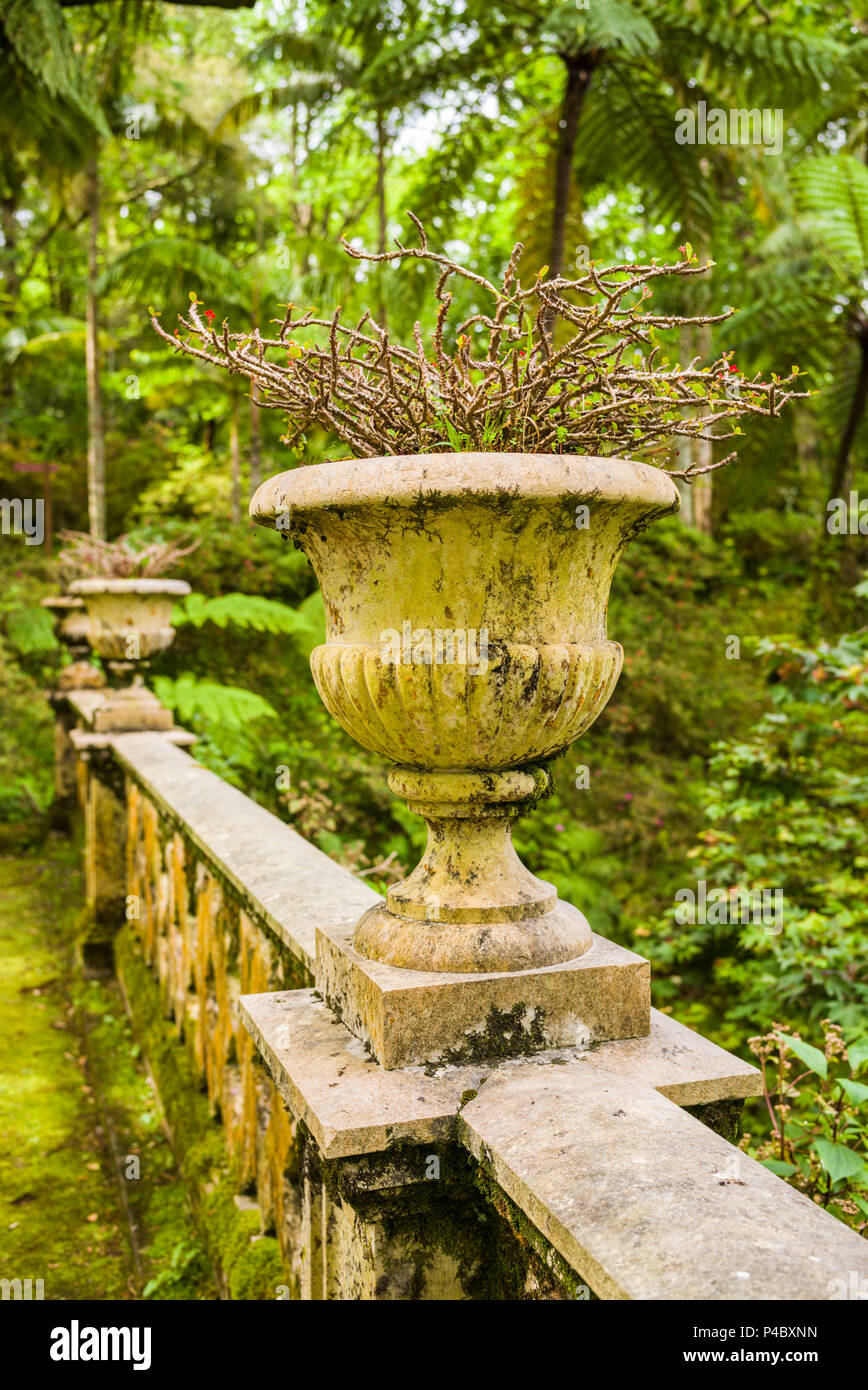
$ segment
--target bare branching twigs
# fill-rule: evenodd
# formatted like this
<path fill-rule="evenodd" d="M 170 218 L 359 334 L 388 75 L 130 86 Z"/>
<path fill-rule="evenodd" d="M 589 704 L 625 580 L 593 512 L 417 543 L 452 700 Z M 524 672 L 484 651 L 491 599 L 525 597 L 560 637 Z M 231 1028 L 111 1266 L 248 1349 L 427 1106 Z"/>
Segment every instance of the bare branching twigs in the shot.
<path fill-rule="evenodd" d="M 298 447 L 313 426 L 327 430 L 359 457 L 465 450 L 617 455 L 667 463 L 675 437 L 726 440 L 742 433 L 738 421 L 749 415 L 777 416 L 788 400 L 808 394 L 790 389 L 799 371 L 765 381 L 745 377 L 726 353 L 712 365 L 672 362 L 660 335 L 687 324 L 717 324 L 729 316 L 653 314 L 648 306 L 656 280 L 705 274 L 688 245 L 682 262 L 672 265 L 623 263 L 600 268 L 592 262 L 578 279 L 544 279 L 542 270 L 529 287 L 521 287 L 517 270 L 523 247 L 517 244 L 499 285 L 429 248 L 423 225 L 410 213 L 421 244 L 373 254 L 342 242 L 351 259 L 384 265 L 421 260 L 438 269 L 432 331 L 426 336 L 417 322 L 411 346 L 396 342 L 368 311 L 355 323 L 343 322 L 341 307 L 328 319 L 289 305 L 274 337 L 218 329 L 195 295 L 175 334 L 168 333 L 151 310 L 152 325 L 176 350 L 248 378 L 258 404 L 285 413 L 289 422 L 285 442 Z M 484 306 L 452 327 L 453 283 L 467 280 Z M 732 461 L 733 453 L 710 465 L 669 472 L 687 479 Z"/>
<path fill-rule="evenodd" d="M 84 577 L 136 578 L 153 578 L 166 574 L 182 558 L 196 549 L 200 542 L 196 540 L 186 546 L 183 539 L 164 543 L 156 542 L 139 547 L 134 546 L 125 534 L 112 542 L 97 539 L 86 533 L 64 530 L 58 534 L 65 544 L 59 556 L 60 569 L 66 583 Z"/>

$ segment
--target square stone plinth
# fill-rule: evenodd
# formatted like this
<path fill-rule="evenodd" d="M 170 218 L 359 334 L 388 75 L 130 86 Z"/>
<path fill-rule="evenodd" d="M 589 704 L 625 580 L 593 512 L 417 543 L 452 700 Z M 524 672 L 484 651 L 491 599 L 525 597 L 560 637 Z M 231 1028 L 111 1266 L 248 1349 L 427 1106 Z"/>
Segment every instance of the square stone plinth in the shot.
<path fill-rule="evenodd" d="M 316 976 L 317 989 L 349 1030 L 365 1044 L 386 1070 L 416 1064 L 464 1064 L 564 1047 L 586 1047 L 596 1042 L 644 1037 L 650 1032 L 650 965 L 643 957 L 596 935 L 591 948 L 575 961 L 531 971 L 481 974 L 450 974 L 406 970 L 363 958 L 352 947 L 352 925 L 318 928 Z"/>
<path fill-rule="evenodd" d="M 166 732 L 172 729 L 174 721 L 172 712 L 152 700 L 140 701 L 130 701 L 111 705 L 108 701 L 95 709 L 93 717 L 93 730 L 98 733 L 114 733 L 140 731 Z"/>

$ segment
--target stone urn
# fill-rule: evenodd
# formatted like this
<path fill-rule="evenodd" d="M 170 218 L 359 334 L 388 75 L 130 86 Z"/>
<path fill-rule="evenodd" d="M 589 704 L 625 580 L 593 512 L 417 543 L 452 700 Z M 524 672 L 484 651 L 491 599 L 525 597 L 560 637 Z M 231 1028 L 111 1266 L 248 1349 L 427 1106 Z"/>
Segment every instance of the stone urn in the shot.
<path fill-rule="evenodd" d="M 285 472 L 263 483 L 250 503 L 253 520 L 278 527 L 306 553 L 318 577 L 325 603 L 327 641 L 310 656 L 315 683 L 326 708 L 356 742 L 394 763 L 388 785 L 428 822 L 428 845 L 418 867 L 357 923 L 352 946 L 359 956 L 409 970 L 464 973 L 527 971 L 575 960 L 588 950 L 593 939 L 586 918 L 521 863 L 511 842 L 512 821 L 545 792 L 549 778 L 545 763 L 588 729 L 607 703 L 620 673 L 624 653 L 605 628 L 608 596 L 615 565 L 626 545 L 652 521 L 677 509 L 680 497 L 672 480 L 659 469 L 625 460 L 541 455 L 463 453 L 329 462 Z"/>
<path fill-rule="evenodd" d="M 55 633 L 58 639 L 69 651 L 74 658 L 86 656 L 89 650 L 88 634 L 89 620 L 84 599 L 69 594 L 45 597 L 40 605 L 50 611 L 55 621 Z"/>
<path fill-rule="evenodd" d="M 69 651 L 72 661 L 61 670 L 57 678 L 57 688 L 61 690 L 102 688 L 105 684 L 104 674 L 86 659 L 90 649 L 88 638 L 89 621 L 84 600 L 69 594 L 45 597 L 40 605 L 50 611 L 54 619 L 54 629 L 56 638 Z"/>
<path fill-rule="evenodd" d="M 170 729 L 173 724 L 172 715 L 145 686 L 142 670 L 156 656 L 168 649 L 176 636 L 170 620 L 175 600 L 190 593 L 190 586 L 184 581 L 159 578 L 123 578 L 95 577 L 77 580 L 70 585 L 70 594 L 84 599 L 88 620 L 87 638 L 92 650 L 105 661 L 115 680 L 115 687 L 94 717 L 94 727 L 98 732 L 140 729 Z M 131 683 L 125 686 L 120 684 L 130 671 L 135 672 Z"/>

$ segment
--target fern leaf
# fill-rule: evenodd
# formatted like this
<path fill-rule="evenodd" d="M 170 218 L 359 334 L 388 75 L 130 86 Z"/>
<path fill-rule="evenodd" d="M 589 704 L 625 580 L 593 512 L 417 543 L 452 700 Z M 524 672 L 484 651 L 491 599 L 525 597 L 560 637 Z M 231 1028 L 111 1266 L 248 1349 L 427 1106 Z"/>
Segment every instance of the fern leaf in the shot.
<path fill-rule="evenodd" d="M 262 596 L 232 593 L 209 599 L 200 594 L 191 594 L 183 604 L 175 607 L 173 620 L 176 627 L 189 624 L 199 628 L 209 621 L 221 628 L 233 626 L 271 634 L 308 634 L 312 628 L 309 618 L 289 606 Z"/>
<path fill-rule="evenodd" d="M 277 719 L 278 713 L 269 702 L 254 692 L 238 687 L 207 680 L 199 680 L 187 671 L 174 680 L 164 676 L 158 676 L 153 679 L 154 692 L 163 704 L 174 712 L 181 722 L 192 722 L 200 718 L 205 723 L 239 732 L 253 721 Z"/>
<path fill-rule="evenodd" d="M 57 649 L 59 644 L 54 634 L 54 619 L 50 612 L 40 607 L 29 607 L 11 611 L 6 617 L 6 637 L 11 646 L 22 655 L 46 654 Z"/>

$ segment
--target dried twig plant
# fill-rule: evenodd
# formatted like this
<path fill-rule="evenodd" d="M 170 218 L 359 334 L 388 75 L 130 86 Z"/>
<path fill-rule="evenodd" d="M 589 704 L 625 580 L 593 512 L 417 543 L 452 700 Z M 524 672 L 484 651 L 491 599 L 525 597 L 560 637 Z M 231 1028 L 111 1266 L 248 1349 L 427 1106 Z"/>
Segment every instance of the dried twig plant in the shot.
<path fill-rule="evenodd" d="M 183 539 L 164 543 L 156 542 L 137 548 L 132 545 L 127 534 L 112 542 L 97 539 L 86 533 L 64 530 L 58 534 L 66 544 L 58 556 L 61 579 L 67 584 L 75 579 L 89 577 L 128 578 L 154 578 L 165 574 L 183 557 L 195 550 L 200 543 L 197 539 L 188 545 L 183 545 Z"/>
<path fill-rule="evenodd" d="M 343 323 L 341 307 L 328 319 L 289 306 L 274 338 L 255 330 L 234 334 L 191 294 L 189 314 L 170 335 L 151 309 L 153 328 L 179 351 L 248 378 L 258 404 L 287 414 L 286 442 L 297 447 L 314 425 L 329 431 L 359 457 L 467 450 L 616 455 L 655 461 L 671 453 L 674 436 L 724 440 L 741 433 L 737 420 L 749 415 L 777 416 L 786 401 L 809 393 L 790 390 L 799 369 L 767 382 L 747 379 L 726 354 L 710 366 L 674 363 L 666 356 L 658 334 L 687 325 L 720 323 L 731 314 L 686 316 L 651 313 L 646 307 L 655 280 L 703 275 L 713 263 L 700 266 L 688 243 L 680 249 L 684 260 L 670 265 L 625 263 L 599 268 L 592 262 L 578 279 L 546 278 L 544 267 L 529 287 L 522 287 L 516 271 L 524 248 L 516 244 L 500 285 L 429 248 L 422 223 L 411 213 L 421 244 L 373 254 L 342 243 L 354 260 L 381 263 L 424 261 L 438 268 L 435 323 L 427 342 L 417 322 L 411 346 L 399 343 L 367 312 L 354 324 Z M 472 283 L 491 303 L 449 331 L 453 296 L 449 286 L 456 276 Z M 686 479 L 730 462 L 734 453 L 708 466 L 666 471 Z"/>

